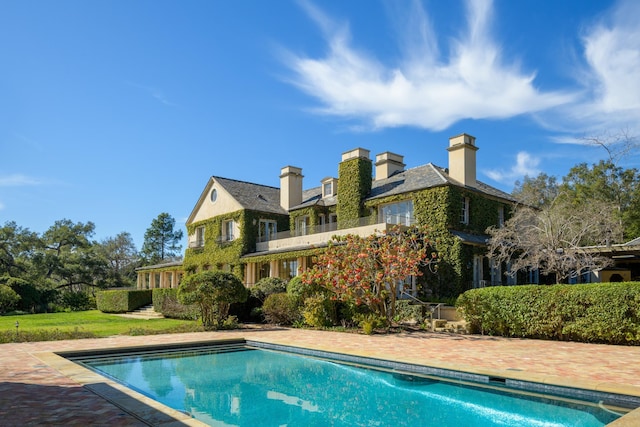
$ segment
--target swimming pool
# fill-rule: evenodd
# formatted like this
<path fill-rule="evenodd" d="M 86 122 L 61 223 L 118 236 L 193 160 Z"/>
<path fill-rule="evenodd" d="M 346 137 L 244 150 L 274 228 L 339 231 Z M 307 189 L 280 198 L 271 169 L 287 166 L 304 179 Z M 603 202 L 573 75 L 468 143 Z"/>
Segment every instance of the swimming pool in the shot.
<path fill-rule="evenodd" d="M 170 407 L 185 412 L 207 424 L 221 426 L 306 426 L 310 425 L 355 426 L 457 426 L 461 425 L 474 426 L 602 426 L 618 418 L 625 410 L 577 400 L 574 396 L 587 397 L 584 390 L 552 390 L 563 397 L 544 396 L 537 392 L 519 391 L 506 387 L 504 380 L 450 371 L 434 377 L 432 368 L 308 350 L 249 342 L 238 344 L 190 348 L 73 358 L 86 366 L 120 382 Z M 604 400 L 602 395 L 587 396 L 596 401 Z M 308 353 L 303 356 L 288 352 Z"/>

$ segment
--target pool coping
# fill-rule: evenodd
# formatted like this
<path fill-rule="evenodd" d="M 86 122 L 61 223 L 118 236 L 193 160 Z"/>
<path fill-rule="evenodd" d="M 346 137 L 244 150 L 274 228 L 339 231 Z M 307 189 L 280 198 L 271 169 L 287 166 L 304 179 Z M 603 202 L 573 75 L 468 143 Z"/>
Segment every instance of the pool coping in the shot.
<path fill-rule="evenodd" d="M 319 348 L 312 348 L 252 339 L 233 338 L 191 341 L 179 343 L 121 346 L 109 348 L 50 352 L 36 352 L 32 355 L 69 378 L 141 421 L 153 426 L 208 426 L 189 415 L 160 403 L 115 381 L 109 379 L 67 358 L 100 354 L 105 355 L 125 352 L 188 348 L 223 344 L 227 343 L 244 344 L 255 347 L 278 347 L 302 354 L 311 352 L 331 354 L 334 359 L 336 355 L 345 355 L 349 358 L 357 358 L 424 367 L 429 370 L 444 370 L 467 375 L 503 379 L 510 381 L 509 387 L 517 386 L 517 382 L 539 384 L 545 387 L 559 387 L 640 398 L 640 388 L 632 386 L 592 381 L 565 380 L 561 377 L 516 371 L 500 371 L 484 368 L 477 369 L 467 365 L 463 370 L 459 365 L 444 363 L 422 364 L 399 362 L 366 355 L 365 352 L 338 353 Z M 628 427 L 640 425 L 640 407 L 631 411 L 607 426 L 614 427 Z"/>

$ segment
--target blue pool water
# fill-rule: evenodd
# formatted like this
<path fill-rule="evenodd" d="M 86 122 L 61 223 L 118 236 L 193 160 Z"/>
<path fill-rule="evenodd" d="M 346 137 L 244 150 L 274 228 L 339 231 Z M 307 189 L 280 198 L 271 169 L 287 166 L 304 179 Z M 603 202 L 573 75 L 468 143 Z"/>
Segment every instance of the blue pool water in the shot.
<path fill-rule="evenodd" d="M 598 406 L 531 396 L 490 387 L 462 385 L 455 382 L 350 366 L 330 361 L 265 350 L 247 349 L 228 352 L 207 351 L 203 352 L 185 351 L 162 355 L 113 356 L 83 361 L 86 365 L 170 407 L 190 413 L 193 417 L 211 425 L 220 426 L 478 426 L 603 426 L 620 416 Z"/>

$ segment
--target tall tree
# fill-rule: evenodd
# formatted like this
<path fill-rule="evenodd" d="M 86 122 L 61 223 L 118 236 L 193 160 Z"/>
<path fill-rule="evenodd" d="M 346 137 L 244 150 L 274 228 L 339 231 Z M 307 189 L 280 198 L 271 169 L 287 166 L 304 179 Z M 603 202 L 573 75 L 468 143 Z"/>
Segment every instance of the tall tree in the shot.
<path fill-rule="evenodd" d="M 135 276 L 135 269 L 139 263 L 139 256 L 137 250 L 130 233 L 126 232 L 122 232 L 114 237 L 110 237 L 102 240 L 98 246 L 99 253 L 105 258 L 109 265 L 109 281 L 112 286 L 130 286 L 134 284 Z"/>
<path fill-rule="evenodd" d="M 584 272 L 607 266 L 611 261 L 584 248 L 590 245 L 605 245 L 611 242 L 612 237 L 618 233 L 619 223 L 615 209 L 607 202 L 594 200 L 576 209 L 571 199 L 560 195 L 550 203 L 538 209 L 524 205 L 517 206 L 511 218 L 500 228 L 491 227 L 487 230 L 491 236 L 488 251 L 489 257 L 499 262 L 507 262 L 510 266 L 510 274 L 515 274 L 518 270 L 537 269 L 543 274 L 552 274 L 556 276 L 556 280 L 561 281 Z"/>
<path fill-rule="evenodd" d="M 176 220 L 167 213 L 161 213 L 152 221 L 151 225 L 146 231 L 144 237 L 144 242 L 141 253 L 144 258 L 147 265 L 161 262 L 174 257 L 179 256 L 182 246 L 180 242 L 183 237 L 183 230 L 174 230 Z"/>
<path fill-rule="evenodd" d="M 30 270 L 30 261 L 39 240 L 37 234 L 17 225 L 15 222 L 6 222 L 0 229 L 0 276 L 15 277 L 20 277 Z"/>
<path fill-rule="evenodd" d="M 621 233 L 614 237 L 614 243 L 622 243 L 622 241 L 638 237 L 637 232 L 640 226 L 637 222 L 638 196 L 640 189 L 640 174 L 636 168 L 625 169 L 617 166 L 610 160 L 600 162 L 591 166 L 584 163 L 574 166 L 564 178 L 560 190 L 573 200 L 574 207 L 582 209 L 583 205 L 590 204 L 595 199 L 609 204 L 614 207 L 618 214 L 618 220 L 621 226 Z"/>
<path fill-rule="evenodd" d="M 69 290 L 79 290 L 86 286 L 104 286 L 106 282 L 107 267 L 106 262 L 97 252 L 90 238 L 94 235 L 95 226 L 92 222 L 82 223 L 74 223 L 67 219 L 57 221 L 43 234 L 41 240 L 42 244 L 34 257 L 34 263 L 37 267 L 43 279 L 56 289 L 65 288 Z"/>
<path fill-rule="evenodd" d="M 526 176 L 522 182 L 516 181 L 512 194 L 516 200 L 525 205 L 538 208 L 548 205 L 553 202 L 558 195 L 560 191 L 559 185 L 555 177 L 548 175 L 544 173 L 540 173 L 537 177 L 533 178 Z"/>

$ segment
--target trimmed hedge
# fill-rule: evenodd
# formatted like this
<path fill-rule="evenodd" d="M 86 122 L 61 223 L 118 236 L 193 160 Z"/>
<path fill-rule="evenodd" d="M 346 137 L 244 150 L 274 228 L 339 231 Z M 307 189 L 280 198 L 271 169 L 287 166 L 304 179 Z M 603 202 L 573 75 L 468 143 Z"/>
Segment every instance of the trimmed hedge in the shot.
<path fill-rule="evenodd" d="M 183 305 L 178 300 L 178 288 L 155 288 L 153 292 L 152 298 L 155 311 L 159 312 L 168 318 L 172 318 L 189 320 L 196 319 L 199 314 L 199 308 L 195 305 Z"/>
<path fill-rule="evenodd" d="M 152 290 L 108 290 L 98 292 L 96 296 L 96 303 L 98 310 L 107 313 L 121 313 L 128 312 L 152 303 Z"/>
<path fill-rule="evenodd" d="M 614 344 L 640 345 L 640 282 L 616 283 L 541 286 L 535 285 L 484 288 L 470 290 L 460 295 L 456 304 L 461 310 L 469 328 L 470 332 L 491 335 Z"/>

